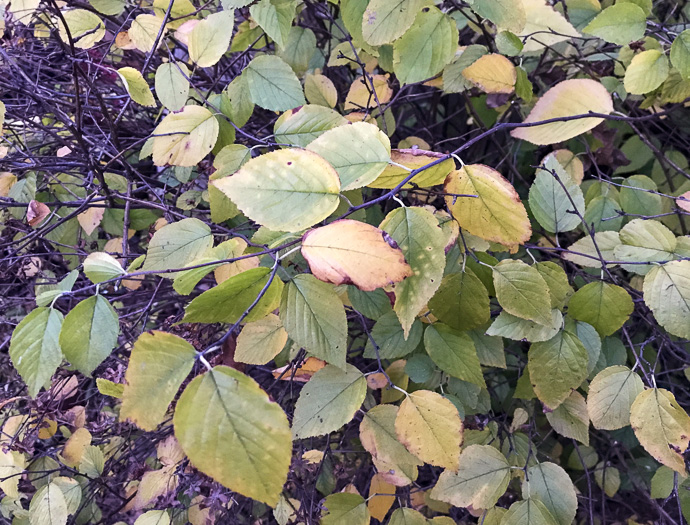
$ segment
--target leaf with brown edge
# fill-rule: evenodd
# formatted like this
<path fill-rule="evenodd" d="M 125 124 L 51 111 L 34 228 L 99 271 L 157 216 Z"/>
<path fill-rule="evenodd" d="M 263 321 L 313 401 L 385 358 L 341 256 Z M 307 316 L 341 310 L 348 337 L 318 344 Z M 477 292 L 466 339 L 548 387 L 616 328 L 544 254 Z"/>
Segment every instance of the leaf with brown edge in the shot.
<path fill-rule="evenodd" d="M 304 235 L 301 252 L 307 261 L 314 276 L 322 281 L 335 284 L 352 284 L 365 292 L 401 281 L 413 273 L 402 252 L 384 231 L 370 225 L 357 221 L 345 219 L 311 230 Z"/>
<path fill-rule="evenodd" d="M 475 164 L 466 166 L 449 174 L 445 182 L 445 191 L 450 195 L 446 196 L 446 203 L 453 216 L 463 228 L 472 234 L 486 240 L 500 243 L 512 247 L 525 243 L 531 237 L 532 231 L 529 219 L 525 208 L 513 186 L 495 170 L 485 165 Z M 473 195 L 476 197 L 460 197 L 456 195 Z"/>
<path fill-rule="evenodd" d="M 35 200 L 31 200 L 28 205 L 26 217 L 27 221 L 30 226 L 34 227 L 40 224 L 50 213 L 50 209 L 46 204 L 39 202 Z"/>

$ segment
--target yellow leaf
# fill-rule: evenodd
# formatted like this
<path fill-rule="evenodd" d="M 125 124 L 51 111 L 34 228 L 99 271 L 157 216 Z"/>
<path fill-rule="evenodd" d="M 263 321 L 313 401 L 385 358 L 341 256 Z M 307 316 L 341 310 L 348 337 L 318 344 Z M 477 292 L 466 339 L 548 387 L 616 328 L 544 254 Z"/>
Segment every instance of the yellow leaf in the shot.
<path fill-rule="evenodd" d="M 412 274 L 411 268 L 407 263 L 402 252 L 384 231 L 364 223 L 345 219 L 330 224 L 324 227 L 314 229 L 306 233 L 303 238 L 302 254 L 307 261 L 314 276 L 320 280 L 338 285 L 343 284 L 353 284 L 362 290 L 369 291 L 401 281 Z"/>
<path fill-rule="evenodd" d="M 246 324 L 237 338 L 237 345 L 235 353 L 235 360 L 244 363 L 262 365 L 267 363 L 273 359 L 283 348 L 288 339 L 288 335 L 284 328 L 278 316 L 274 314 L 270 314 L 264 318 Z"/>
<path fill-rule="evenodd" d="M 220 284 L 228 279 L 245 271 L 259 266 L 259 261 L 258 257 L 252 257 L 224 264 L 214 270 L 214 277 L 217 283 Z M 242 238 L 236 237 L 222 243 L 216 248 L 225 247 L 224 255 L 226 259 L 236 258 L 244 255 L 248 244 Z"/>
<path fill-rule="evenodd" d="M 57 422 L 53 420 L 45 420 L 41 423 L 41 427 L 39 430 L 38 435 L 39 439 L 50 439 L 56 433 L 57 429 Z"/>
<path fill-rule="evenodd" d="M 219 132 L 219 123 L 209 110 L 199 106 L 190 105 L 183 108 L 180 112 L 168 114 L 154 130 L 153 149 L 153 162 L 158 166 L 169 164 L 177 166 L 195 166 L 214 148 Z"/>
<path fill-rule="evenodd" d="M 0 197 L 7 197 L 10 189 L 15 184 L 17 180 L 16 176 L 8 172 L 2 172 L 0 175 Z"/>
<path fill-rule="evenodd" d="M 395 497 L 396 487 L 386 481 L 380 473 L 376 473 L 371 479 L 369 491 L 369 497 L 367 505 L 370 513 L 372 517 L 382 522 L 395 501 Z"/>
<path fill-rule="evenodd" d="M 373 188 L 390 189 L 394 188 L 408 176 L 411 170 L 418 169 L 440 159 L 444 156 L 439 153 L 417 149 L 393 149 L 391 153 L 391 161 L 396 164 L 389 164 L 374 182 L 366 186 Z M 448 174 L 454 169 L 455 165 L 453 159 L 447 159 L 415 175 L 411 182 L 418 187 L 424 188 L 442 184 Z M 409 189 L 413 187 L 411 183 L 406 183 L 402 189 Z M 407 170 L 398 165 L 407 166 Z"/>
<path fill-rule="evenodd" d="M 456 407 L 449 400 L 434 392 L 426 390 L 420 390 L 408 395 L 401 404 L 395 424 L 396 433 L 398 438 L 410 452 L 423 461 L 432 465 L 444 467 L 451 470 L 457 470 L 458 466 L 463 430 L 463 425 Z"/>
<path fill-rule="evenodd" d="M 380 104 L 384 104 L 391 100 L 393 92 L 388 83 L 388 77 L 383 75 L 373 75 L 367 77 L 366 82 L 363 77 L 359 77 L 352 83 L 346 99 L 344 107 L 345 111 L 362 109 L 367 108 L 376 108 Z M 373 92 L 371 90 L 373 82 Z"/>
<path fill-rule="evenodd" d="M 522 3 L 526 18 L 526 23 L 517 36 L 524 37 L 526 41 L 522 52 L 539 51 L 554 44 L 568 40 L 573 36 L 579 36 L 578 31 L 569 23 L 567 19 L 544 0 L 516 0 Z M 508 30 L 508 24 L 504 27 Z"/>
<path fill-rule="evenodd" d="M 147 505 L 159 497 L 164 495 L 174 490 L 177 486 L 178 480 L 174 473 L 176 468 L 175 466 L 172 467 L 164 467 L 160 469 L 146 472 L 140 481 L 134 503 L 134 509 L 142 509 Z"/>
<path fill-rule="evenodd" d="M 134 19 L 128 32 L 129 37 L 136 48 L 142 52 L 147 53 L 152 50 L 157 36 L 160 30 L 163 21 L 154 15 L 148 14 L 140 14 Z M 163 38 L 161 38 L 158 43 L 159 45 Z"/>
<path fill-rule="evenodd" d="M 639 394 L 633 403 L 630 410 L 630 422 L 637 438 L 648 453 L 661 463 L 676 471 L 684 477 L 686 472 L 684 459 L 682 455 L 690 443 L 690 418 L 677 402 L 672 393 L 664 389 L 651 388 L 644 391 Z"/>
<path fill-rule="evenodd" d="M 690 212 L 690 191 L 687 191 L 676 198 L 676 203 L 678 207 L 686 211 Z"/>
<path fill-rule="evenodd" d="M 132 67 L 124 67 L 117 70 L 118 74 L 122 80 L 128 93 L 134 102 L 147 107 L 156 107 L 156 102 L 146 81 L 143 77 L 141 72 Z"/>
<path fill-rule="evenodd" d="M 101 222 L 104 216 L 105 208 L 103 207 L 91 207 L 77 216 L 77 218 L 79 223 L 82 227 L 87 235 L 91 235 Z"/>
<path fill-rule="evenodd" d="M 487 93 L 503 93 L 508 94 L 513 92 L 517 77 L 517 73 L 514 65 L 505 56 L 498 54 L 491 54 L 483 56 L 462 71 L 462 76 Z"/>
<path fill-rule="evenodd" d="M 551 119 L 583 115 L 593 112 L 607 115 L 613 111 L 612 97 L 603 85 L 591 79 L 572 79 L 561 82 L 546 92 L 537 102 L 523 123 L 533 123 Z M 528 141 L 538 145 L 552 144 L 565 141 L 588 131 L 600 124 L 605 119 L 601 118 L 590 117 L 515 129 L 510 133 L 513 137 Z"/>
<path fill-rule="evenodd" d="M 528 241 L 532 233 L 530 222 L 526 210 L 513 186 L 495 170 L 485 165 L 466 165 L 462 169 L 451 172 L 445 182 L 445 191 L 452 195 L 446 196 L 446 203 L 453 216 L 464 229 L 480 238 L 513 247 Z M 468 195 L 475 195 L 478 197 L 455 197 L 459 194 Z"/>
<path fill-rule="evenodd" d="M 61 456 L 64 463 L 71 467 L 76 467 L 80 464 L 85 451 L 90 444 L 92 437 L 90 432 L 84 428 L 78 428 L 69 438 L 65 445 Z"/>

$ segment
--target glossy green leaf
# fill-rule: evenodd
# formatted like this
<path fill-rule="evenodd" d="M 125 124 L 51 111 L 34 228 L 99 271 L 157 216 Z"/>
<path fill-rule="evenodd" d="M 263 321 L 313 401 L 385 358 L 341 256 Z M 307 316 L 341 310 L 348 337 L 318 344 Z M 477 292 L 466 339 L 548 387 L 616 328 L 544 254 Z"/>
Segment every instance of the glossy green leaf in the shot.
<path fill-rule="evenodd" d="M 53 374 L 62 361 L 62 353 L 59 341 L 59 336 L 63 321 L 63 315 L 58 311 L 51 308 L 39 307 L 30 312 L 16 327 L 12 333 L 10 342 L 9 355 L 15 368 L 19 373 L 23 381 L 27 384 L 29 395 L 34 398 L 42 387 L 47 387 Z"/>
<path fill-rule="evenodd" d="M 278 277 L 272 277 L 270 268 L 259 267 L 247 270 L 231 277 L 192 300 L 186 308 L 182 322 L 218 323 L 236 323 L 249 308 L 254 305 L 243 321 L 250 322 L 264 317 L 278 306 L 283 288 L 283 283 Z M 254 304 L 264 287 L 266 290 L 261 298 Z"/>
<path fill-rule="evenodd" d="M 75 306 L 67 315 L 64 320 L 59 339 L 60 345 L 63 350 L 65 357 L 75 368 L 89 377 L 94 369 L 109 356 L 112 350 L 116 347 L 119 333 L 119 321 L 117 313 L 106 298 L 100 295 L 96 295 L 82 301 Z"/>
<path fill-rule="evenodd" d="M 270 399 L 254 380 L 231 368 L 224 366 L 218 366 L 203 375 L 197 377 L 186 387 L 177 404 L 173 420 L 175 435 L 180 445 L 194 466 L 229 489 L 272 506 L 276 505 L 287 477 L 291 459 L 292 445 L 291 435 L 287 418 L 281 407 Z"/>

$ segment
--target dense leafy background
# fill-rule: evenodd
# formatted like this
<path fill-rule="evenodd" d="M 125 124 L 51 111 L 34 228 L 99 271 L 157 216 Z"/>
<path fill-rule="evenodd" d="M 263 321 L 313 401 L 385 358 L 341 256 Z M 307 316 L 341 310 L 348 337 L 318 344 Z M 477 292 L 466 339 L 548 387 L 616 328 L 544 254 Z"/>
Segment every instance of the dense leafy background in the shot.
<path fill-rule="evenodd" d="M 690 441 L 689 375 L 690 303 L 689 171 L 690 11 L 682 2 L 641 0 L 446 0 L 323 0 L 153 0 L 14 0 L 4 3 L 0 49 L 0 322 L 0 483 L 2 520 L 16 524 L 116 523 L 159 524 L 263 523 L 548 525 L 576 523 L 682 523 L 690 514 L 690 489 L 684 455 Z"/>

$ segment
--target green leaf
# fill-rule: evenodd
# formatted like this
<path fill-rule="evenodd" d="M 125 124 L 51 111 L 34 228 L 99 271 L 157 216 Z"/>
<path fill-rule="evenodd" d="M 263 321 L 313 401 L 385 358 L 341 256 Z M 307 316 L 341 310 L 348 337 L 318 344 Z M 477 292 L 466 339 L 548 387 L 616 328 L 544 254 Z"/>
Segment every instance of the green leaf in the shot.
<path fill-rule="evenodd" d="M 457 470 L 463 427 L 462 422 L 456 408 L 450 401 L 439 394 L 428 390 L 418 390 L 404 398 L 400 406 L 395 424 L 395 428 L 398 439 L 413 454 L 423 461 L 432 465 L 439 466 L 453 470 Z"/>
<path fill-rule="evenodd" d="M 495 337 L 485 334 L 486 330 L 481 328 L 475 330 L 471 330 L 467 332 L 473 341 L 481 365 L 486 366 L 492 366 L 502 368 L 506 368 L 506 364 L 503 341 L 502 337 Z"/>
<path fill-rule="evenodd" d="M 378 469 L 388 481 L 396 485 L 403 486 L 409 484 L 417 478 L 417 467 L 424 463 L 410 453 L 398 439 L 395 430 L 395 423 L 399 408 L 393 405 L 384 404 L 375 406 L 365 414 L 360 425 L 360 439 L 363 447 L 371 454 L 372 458 Z"/>
<path fill-rule="evenodd" d="M 340 177 L 342 191 L 350 190 L 363 187 L 376 180 L 388 164 L 390 160 L 391 151 L 389 138 L 374 125 L 364 122 L 340 126 L 325 132 L 308 145 L 307 149 L 319 155 L 331 164 Z"/>
<path fill-rule="evenodd" d="M 632 3 L 626 3 L 620 2 L 608 7 L 599 13 L 583 30 L 584 33 L 591 34 L 613 43 L 620 45 L 625 45 L 633 41 L 643 39 L 646 26 L 646 16 L 643 10 L 638 6 Z"/>
<path fill-rule="evenodd" d="M 611 466 L 607 466 L 604 462 L 600 462 L 596 467 L 594 471 L 594 477 L 598 486 L 603 489 L 605 494 L 610 498 L 614 497 L 620 487 L 621 482 L 619 469 Z"/>
<path fill-rule="evenodd" d="M 251 98 L 251 93 L 248 86 L 247 76 L 242 74 L 234 78 L 226 88 L 224 92 L 225 97 L 221 99 L 223 114 L 229 114 L 232 121 L 236 126 L 241 127 L 245 125 L 253 113 L 254 109 L 254 103 Z"/>
<path fill-rule="evenodd" d="M 571 298 L 568 305 L 568 314 L 573 318 L 587 323 L 593 326 L 602 337 L 610 335 L 619 329 L 627 320 L 634 309 L 634 304 L 629 294 L 621 287 L 600 281 L 587 284 L 576 292 Z"/>
<path fill-rule="evenodd" d="M 626 91 L 631 94 L 635 94 L 639 95 L 648 93 L 656 89 L 665 81 L 669 74 L 669 64 L 668 59 L 662 50 L 651 49 L 640 53 L 634 56 L 626 71 L 624 79 L 624 84 Z"/>
<path fill-rule="evenodd" d="M 690 261 L 685 260 L 670 262 L 652 269 L 645 277 L 643 285 L 644 303 L 652 310 L 655 318 L 669 333 L 685 339 L 690 339 Z"/>
<path fill-rule="evenodd" d="M 411 326 L 406 339 L 404 331 L 397 316 L 394 311 L 389 311 L 380 317 L 375 324 L 371 332 L 371 337 L 378 347 L 378 357 L 384 359 L 394 359 L 405 356 L 413 352 L 417 347 L 422 339 L 423 330 L 423 326 L 420 321 L 415 320 Z M 377 353 L 371 340 L 368 340 L 363 357 L 373 359 L 377 357 Z"/>
<path fill-rule="evenodd" d="M 490 317 L 489 298 L 488 293 L 481 281 L 472 271 L 466 268 L 464 272 L 450 274 L 444 277 L 438 291 L 429 302 L 429 308 L 432 314 L 447 325 L 459 330 L 467 330 L 480 327 L 488 321 Z"/>
<path fill-rule="evenodd" d="M 324 435 L 337 430 L 350 421 L 361 406 L 366 395 L 367 385 L 364 375 L 354 366 L 346 364 L 344 371 L 331 364 L 316 372 L 303 388 L 295 406 L 292 428 L 294 439 L 300 439 Z"/>
<path fill-rule="evenodd" d="M 150 107 L 155 107 L 156 105 L 155 100 L 146 81 L 143 77 L 140 71 L 132 67 L 124 67 L 117 70 L 118 74 L 125 85 L 127 91 L 134 102 L 143 106 Z"/>
<path fill-rule="evenodd" d="M 143 271 L 161 271 L 185 267 L 206 253 L 212 247 L 213 239 L 209 226 L 197 218 L 188 218 L 177 222 L 166 225 L 156 232 L 149 243 L 146 259 L 142 268 Z M 174 277 L 175 273 L 165 275 L 169 277 Z"/>
<path fill-rule="evenodd" d="M 576 515 L 578 504 L 576 490 L 570 477 L 561 466 L 548 462 L 542 462 L 529 468 L 522 489 L 523 495 L 540 500 L 559 524 L 572 523 Z"/>
<path fill-rule="evenodd" d="M 658 190 L 656 183 L 650 178 L 644 175 L 634 175 L 624 180 L 620 190 L 620 203 L 623 210 L 627 213 L 634 215 L 655 215 L 663 212 L 662 197 L 656 193 Z"/>
<path fill-rule="evenodd" d="M 292 0 L 261 0 L 257 3 L 253 4 L 250 8 L 250 13 L 252 17 L 266 33 L 280 48 L 285 48 L 295 14 L 295 2 Z"/>
<path fill-rule="evenodd" d="M 545 505 L 539 499 L 530 497 L 524 500 L 513 503 L 501 520 L 501 525 L 558 525 L 558 523 Z"/>
<path fill-rule="evenodd" d="M 456 93 L 464 91 L 471 88 L 474 85 L 462 75 L 462 72 L 480 58 L 488 53 L 488 49 L 481 45 L 473 44 L 466 47 L 443 71 L 443 90 L 447 93 Z"/>
<path fill-rule="evenodd" d="M 462 169 L 453 171 L 446 179 L 444 187 L 446 192 L 452 194 L 445 198 L 449 211 L 462 227 L 472 234 L 486 240 L 496 242 L 510 246 L 514 246 L 528 241 L 532 232 L 530 222 L 523 204 L 513 186 L 495 170 L 483 165 L 465 165 Z M 455 197 L 455 195 L 474 195 L 477 197 Z"/>
<path fill-rule="evenodd" d="M 149 510 L 140 515 L 135 521 L 133 525 L 170 525 L 171 521 L 169 514 L 166 510 Z"/>
<path fill-rule="evenodd" d="M 274 126 L 275 137 L 277 142 L 296 146 L 305 147 L 325 133 L 348 123 L 347 119 L 332 109 L 315 105 L 306 105 L 294 110 L 286 111 L 277 120 Z"/>
<path fill-rule="evenodd" d="M 586 349 L 580 340 L 573 334 L 567 331 L 562 331 L 548 341 L 533 343 L 528 351 L 528 364 L 531 382 L 535 392 L 540 400 L 552 410 L 556 409 L 564 400 L 568 398 L 572 390 L 580 386 L 587 376 L 588 354 Z"/>
<path fill-rule="evenodd" d="M 156 331 L 143 333 L 134 344 L 125 378 L 126 382 L 122 398 L 123 402 L 120 412 L 120 421 L 130 420 L 145 431 L 153 431 L 164 418 L 169 405 L 177 393 L 181 384 L 191 371 L 197 356 L 195 349 L 185 340 L 172 334 Z"/>
<path fill-rule="evenodd" d="M 421 0 L 371 0 L 362 18 L 362 36 L 367 43 L 373 46 L 377 46 L 390 43 L 402 36 L 413 24 L 422 4 Z"/>
<path fill-rule="evenodd" d="M 472 338 L 465 333 L 453 329 L 440 323 L 436 323 L 427 327 L 424 334 L 424 345 L 427 352 L 436 365 L 443 371 L 456 378 L 476 384 L 482 387 L 486 386 L 477 354 Z"/>
<path fill-rule="evenodd" d="M 564 253 L 563 258 L 574 263 L 584 267 L 598 268 L 602 268 L 602 263 L 599 257 L 599 252 L 604 261 L 616 260 L 614 253 L 614 249 L 621 244 L 618 231 L 602 231 L 594 234 L 594 241 L 589 234 L 577 241 L 568 248 L 568 252 Z M 614 265 L 606 265 L 609 267 Z"/>
<path fill-rule="evenodd" d="M 155 165 L 162 166 L 168 164 L 176 166 L 196 166 L 213 148 L 217 140 L 219 132 L 218 121 L 208 109 L 199 106 L 187 105 L 180 112 L 168 114 L 156 128 L 153 132 L 153 160 Z"/>
<path fill-rule="evenodd" d="M 231 31 L 227 31 L 227 27 L 234 24 L 234 12 L 232 10 L 213 13 L 197 23 L 192 30 L 189 36 L 188 50 L 190 58 L 198 67 L 210 67 L 216 64 L 228 50 L 232 33 Z"/>
<path fill-rule="evenodd" d="M 493 267 L 493 276 L 497 299 L 504 310 L 513 315 L 527 320 L 531 320 L 543 325 L 550 325 L 552 321 L 550 303 L 543 300 L 549 296 L 548 284 L 536 269 L 521 261 L 508 259 L 501 262 Z"/>
<path fill-rule="evenodd" d="M 544 279 L 547 284 L 549 290 L 549 294 L 551 298 L 551 308 L 563 308 L 571 296 L 574 292 L 568 281 L 568 277 L 563 268 L 552 261 L 538 262 L 534 266 L 539 273 Z"/>
<path fill-rule="evenodd" d="M 33 525 L 66 525 L 69 515 L 65 498 L 63 493 L 57 483 L 48 483 L 35 492 L 31 500 L 29 508 L 29 522 Z"/>
<path fill-rule="evenodd" d="M 286 43 L 279 51 L 278 56 L 288 63 L 298 76 L 302 77 L 308 69 L 312 58 L 317 48 L 317 44 L 316 37 L 311 29 L 295 26 L 290 28 Z M 306 81 L 305 83 L 305 96 L 306 94 Z"/>
<path fill-rule="evenodd" d="M 266 291 L 243 320 L 245 322 L 251 322 L 262 318 L 277 308 L 283 288 L 283 283 L 279 278 L 271 276 L 271 269 L 263 267 L 250 269 L 233 276 L 195 298 L 186 308 L 183 323 L 193 322 L 208 323 L 236 323 L 256 300 L 263 289 L 267 287 Z"/>
<path fill-rule="evenodd" d="M 666 262 L 675 258 L 674 252 L 677 246 L 677 240 L 672 231 L 658 221 L 639 219 L 634 219 L 621 229 L 619 236 L 621 243 L 614 248 L 614 258 L 619 261 L 627 261 L 639 263 L 651 263 L 649 264 L 627 264 L 621 265 L 625 270 L 640 275 L 645 275 L 656 266 L 655 262 Z"/>
<path fill-rule="evenodd" d="M 246 324 L 237 338 L 237 344 L 235 352 L 235 360 L 244 363 L 262 365 L 266 364 L 272 360 L 284 347 L 287 341 L 288 336 L 279 318 L 274 314 L 268 314 L 266 317 Z"/>
<path fill-rule="evenodd" d="M 190 73 L 187 67 L 180 61 L 175 63 L 164 63 L 159 66 L 156 71 L 154 84 L 157 97 L 164 106 L 171 111 L 179 111 L 185 106 L 189 93 L 190 86 L 188 80 Z"/>
<path fill-rule="evenodd" d="M 585 445 L 589 445 L 589 418 L 585 400 L 579 392 L 574 391 L 554 410 L 545 414 L 548 421 L 552 428 L 559 434 L 565 437 L 578 440 Z"/>
<path fill-rule="evenodd" d="M 471 9 L 482 17 L 488 19 L 497 26 L 516 33 L 522 32 L 526 22 L 526 14 L 524 6 L 519 2 L 515 2 L 511 0 L 475 0 L 471 5 Z"/>
<path fill-rule="evenodd" d="M 124 270 L 118 261 L 110 255 L 104 252 L 94 252 L 89 254 L 83 263 L 83 267 L 84 273 L 93 283 L 97 283 L 109 280 L 125 274 Z"/>
<path fill-rule="evenodd" d="M 59 342 L 67 360 L 85 375 L 90 376 L 94 369 L 102 363 L 117 345 L 119 330 L 119 321 L 117 313 L 106 298 L 100 295 L 96 295 L 82 301 L 75 306 L 66 316 L 60 333 Z"/>
<path fill-rule="evenodd" d="M 327 513 L 321 518 L 320 525 L 339 525 L 345 523 L 352 525 L 368 525 L 370 522 L 370 514 L 365 500 L 359 494 L 345 493 L 330 494 L 324 501 L 323 505 Z"/>
<path fill-rule="evenodd" d="M 262 55 L 255 58 L 248 64 L 243 73 L 246 79 L 250 96 L 255 104 L 270 111 L 285 111 L 306 104 L 301 85 L 295 74 L 288 64 L 278 57 L 273 55 Z"/>
<path fill-rule="evenodd" d="M 454 20 L 435 7 L 427 7 L 418 13 L 412 26 L 394 43 L 393 62 L 395 74 L 402 85 L 425 80 L 435 76 L 441 72 L 445 66 L 453 60 L 458 42 L 458 30 Z"/>
<path fill-rule="evenodd" d="M 195 467 L 231 490 L 272 506 L 276 505 L 287 477 L 291 460 L 292 442 L 288 420 L 281 407 L 270 399 L 254 380 L 231 368 L 224 366 L 217 366 L 205 374 L 197 377 L 186 387 L 177 404 L 173 420 L 176 438 L 191 462 Z"/>
<path fill-rule="evenodd" d="M 98 390 L 101 394 L 119 399 L 121 399 L 123 395 L 125 385 L 120 383 L 115 383 L 111 381 L 101 378 L 97 378 L 96 382 Z"/>
<path fill-rule="evenodd" d="M 337 207 L 339 202 L 340 182 L 336 170 L 321 157 L 309 151 L 294 149 L 285 149 L 264 154 L 251 160 L 232 176 L 213 181 L 214 185 L 229 197 L 243 212 L 246 216 L 262 225 L 274 230 L 293 232 L 305 229 L 327 218 Z"/>
<path fill-rule="evenodd" d="M 534 182 L 530 188 L 529 197 L 530 208 L 535 217 L 545 230 L 557 234 L 575 229 L 581 222 L 580 216 L 585 212 L 585 200 L 582 191 L 577 183 L 566 171 L 554 156 L 549 156 L 544 166 L 538 168 Z"/>
<path fill-rule="evenodd" d="M 617 430 L 630 424 L 630 409 L 637 396 L 643 391 L 644 387 L 639 375 L 624 366 L 609 366 L 596 375 L 590 384 L 587 402 L 588 413 L 594 427 L 605 430 Z"/>
<path fill-rule="evenodd" d="M 690 418 L 676 400 L 673 394 L 666 389 L 651 388 L 640 393 L 632 404 L 630 412 L 630 422 L 637 438 L 648 453 L 658 461 L 679 473 L 682 477 L 686 475 L 685 461 L 682 455 L 690 443 Z"/>
<path fill-rule="evenodd" d="M 684 80 L 690 79 L 690 30 L 683 30 L 674 40 L 670 52 L 670 60 L 673 67 L 677 69 Z"/>
<path fill-rule="evenodd" d="M 504 455 L 492 446 L 475 444 L 464 448 L 460 456 L 459 471 L 446 470 L 442 473 L 431 493 L 431 498 L 449 503 L 457 507 L 471 507 L 475 509 L 487 509 L 493 507 L 506 490 L 510 479 L 510 466 Z"/>
<path fill-rule="evenodd" d="M 53 374 L 62 361 L 63 357 L 59 341 L 59 336 L 64 316 L 58 311 L 51 308 L 39 307 L 30 312 L 16 327 L 11 335 L 9 354 L 13 365 L 27 385 L 29 394 L 32 398 L 36 396 L 41 388 L 48 385 Z"/>
<path fill-rule="evenodd" d="M 394 289 L 396 298 L 394 308 L 406 335 L 420 311 L 434 295 L 441 284 L 445 262 L 445 240 L 437 220 L 430 211 L 420 207 L 401 207 L 391 211 L 380 224 L 380 228 L 388 233 L 403 252 L 405 259 L 411 266 L 413 274 L 397 284 Z M 488 295 L 487 297 L 485 311 L 488 311 Z"/>
<path fill-rule="evenodd" d="M 541 342 L 546 341 L 554 337 L 562 327 L 563 323 L 563 317 L 561 313 L 558 309 L 552 309 L 550 313 L 551 319 L 549 325 L 544 325 L 514 316 L 503 310 L 494 321 L 486 332 L 489 336 L 496 336 L 505 337 L 516 341 L 525 340 L 532 342 Z"/>
<path fill-rule="evenodd" d="M 322 282 L 308 274 L 300 274 L 287 284 L 283 291 L 280 307 L 280 317 L 290 338 L 315 356 L 344 370 L 347 345 L 347 325 L 344 307 L 331 285 Z"/>
<path fill-rule="evenodd" d="M 395 509 L 387 525 L 426 525 L 432 522 L 428 521 L 421 513 L 411 508 L 402 507 Z"/>

